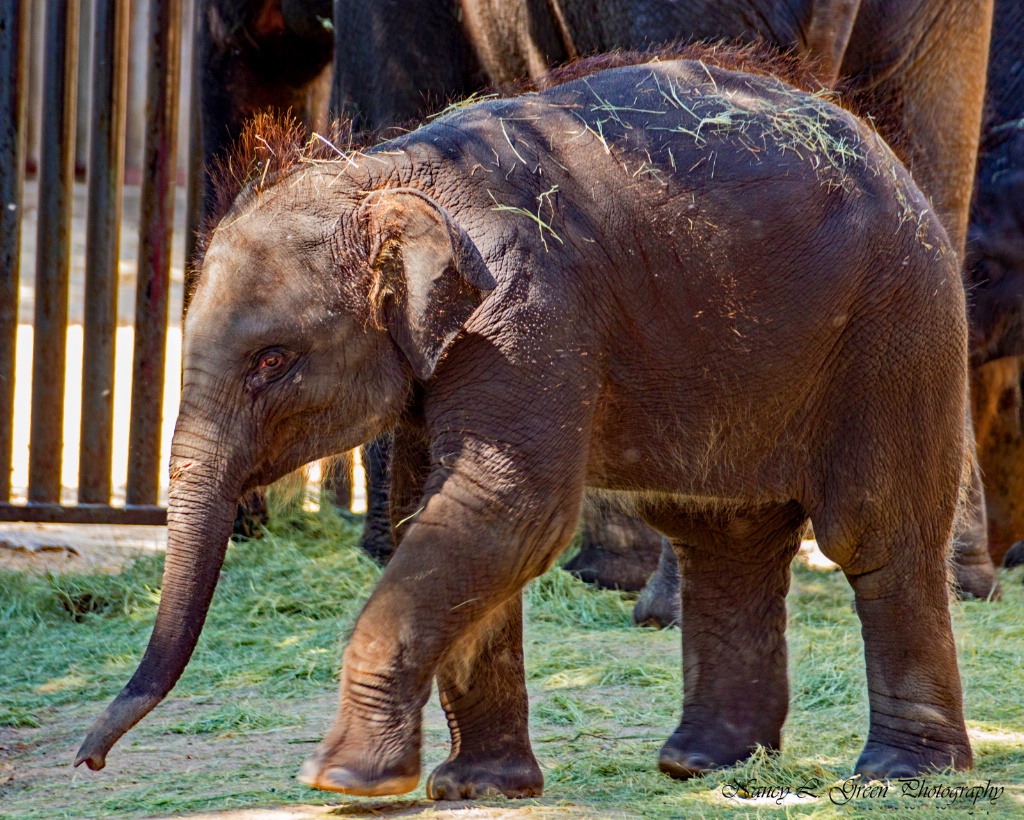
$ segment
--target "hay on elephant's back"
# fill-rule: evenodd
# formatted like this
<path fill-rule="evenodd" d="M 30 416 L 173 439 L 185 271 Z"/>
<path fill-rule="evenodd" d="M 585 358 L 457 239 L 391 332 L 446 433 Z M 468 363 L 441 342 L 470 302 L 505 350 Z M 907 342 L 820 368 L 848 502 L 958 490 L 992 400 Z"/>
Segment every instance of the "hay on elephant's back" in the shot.
<path fill-rule="evenodd" d="M 720 89 L 709 71 L 707 81 L 700 86 L 681 88 L 670 78 L 666 79 L 667 90 L 652 73 L 660 95 L 671 107 L 684 111 L 693 121 L 691 126 L 681 125 L 668 129 L 691 135 L 698 147 L 706 147 L 711 139 L 736 142 L 756 156 L 771 143 L 783 152 L 790 151 L 811 164 L 819 178 L 829 186 L 845 187 L 848 168 L 865 160 L 861 135 L 851 124 L 843 109 L 836 106 L 829 92 L 805 92 L 781 83 L 773 84 L 768 95 L 754 93 L 742 94 L 730 89 Z"/>

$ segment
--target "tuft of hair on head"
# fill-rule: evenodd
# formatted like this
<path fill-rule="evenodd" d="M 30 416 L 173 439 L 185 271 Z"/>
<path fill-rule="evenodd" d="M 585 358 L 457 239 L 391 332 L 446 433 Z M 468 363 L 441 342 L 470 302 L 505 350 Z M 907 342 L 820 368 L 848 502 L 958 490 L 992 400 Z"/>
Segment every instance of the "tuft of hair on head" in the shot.
<path fill-rule="evenodd" d="M 213 218 L 219 220 L 232 206 L 243 192 L 250 192 L 258 196 L 278 179 L 307 159 L 347 158 L 348 152 L 354 150 L 353 130 L 351 121 L 347 119 L 336 120 L 330 124 L 326 134 L 310 133 L 290 111 L 283 113 L 259 112 L 247 121 L 240 135 L 228 151 L 215 159 L 209 171 L 211 188 L 213 192 Z"/>
<path fill-rule="evenodd" d="M 350 155 L 364 146 L 366 142 L 356 136 L 351 120 L 347 118 L 335 120 L 322 132 L 308 132 L 304 125 L 288 111 L 284 112 L 259 112 L 246 122 L 238 138 L 227 151 L 215 158 L 207 170 L 211 196 L 211 206 L 203 224 L 199 226 L 197 248 L 193 265 L 199 270 L 213 233 L 222 218 L 241 201 L 257 197 L 286 175 L 307 161 L 333 159 L 350 163 Z"/>

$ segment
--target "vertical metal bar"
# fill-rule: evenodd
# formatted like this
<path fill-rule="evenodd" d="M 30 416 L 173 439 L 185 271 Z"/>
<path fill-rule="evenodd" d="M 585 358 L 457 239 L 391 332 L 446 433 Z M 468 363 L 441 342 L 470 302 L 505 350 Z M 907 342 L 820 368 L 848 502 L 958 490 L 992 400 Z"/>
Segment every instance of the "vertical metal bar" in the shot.
<path fill-rule="evenodd" d="M 158 498 L 160 466 L 161 406 L 163 397 L 171 249 L 176 173 L 176 134 L 181 43 L 182 0 L 149 0 L 149 55 L 147 73 L 147 103 L 139 234 L 139 253 L 128 475 L 127 501 L 128 505 L 155 504 Z"/>
<path fill-rule="evenodd" d="M 45 62 L 43 42 L 44 38 L 44 17 L 42 4 L 31 0 L 26 0 L 27 9 L 30 9 L 29 66 L 27 117 L 26 172 L 34 177 L 38 172 L 39 159 L 40 103 L 43 66 Z"/>
<path fill-rule="evenodd" d="M 192 13 L 190 102 L 189 121 L 190 126 L 184 246 L 184 285 L 182 305 L 183 318 L 193 291 L 198 273 L 194 268 L 200 232 L 202 187 L 206 170 L 203 164 L 203 153 L 201 123 L 201 83 L 200 16 L 204 5 L 202 0 L 195 0 Z"/>
<path fill-rule="evenodd" d="M 80 181 L 84 179 L 83 174 L 87 172 L 87 164 L 90 148 L 89 120 L 90 114 L 90 91 L 95 82 L 90 82 L 90 69 L 93 57 L 92 41 L 90 24 L 93 18 L 93 0 L 79 0 L 79 24 L 78 40 L 76 98 L 75 147 L 75 176 Z"/>
<path fill-rule="evenodd" d="M 21 226 L 26 147 L 27 91 L 29 64 L 29 0 L 0 0 L 0 110 L 8 112 L 8 116 L 0 125 L 0 504 L 10 499 L 12 462 L 14 407 L 14 383 L 19 295 Z"/>
<path fill-rule="evenodd" d="M 148 4 L 143 0 L 135 0 L 130 7 L 128 113 L 126 131 L 126 178 L 132 185 L 141 183 L 141 166 L 143 151 L 143 143 L 145 112 L 146 78 L 145 68 L 148 51 Z"/>
<path fill-rule="evenodd" d="M 90 148 L 88 164 L 88 202 L 86 234 L 82 409 L 79 460 L 79 503 L 109 503 L 111 494 L 113 406 L 120 226 L 122 202 L 127 85 L 128 32 L 128 3 L 123 0 L 95 0 L 90 125 Z"/>
<path fill-rule="evenodd" d="M 71 213 L 73 194 L 74 147 L 78 26 L 78 0 L 47 0 L 44 25 L 46 61 L 43 74 L 43 111 L 41 132 L 33 358 L 33 368 L 28 498 L 30 502 L 60 502 L 63 424 Z"/>

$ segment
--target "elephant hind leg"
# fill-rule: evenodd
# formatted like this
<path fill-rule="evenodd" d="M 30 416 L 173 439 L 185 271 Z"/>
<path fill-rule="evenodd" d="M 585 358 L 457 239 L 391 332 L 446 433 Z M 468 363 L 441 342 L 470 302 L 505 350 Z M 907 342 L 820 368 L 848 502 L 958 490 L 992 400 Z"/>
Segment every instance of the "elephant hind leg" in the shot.
<path fill-rule="evenodd" d="M 880 503 L 857 505 L 843 527 L 814 524 L 824 553 L 841 565 L 853 589 L 864 642 L 870 710 L 869 738 L 854 770 L 868 780 L 910 777 L 951 766 L 959 770 L 972 767 L 972 754 L 963 718 L 962 694 L 950 617 L 947 551 L 951 518 L 937 513 L 933 505 Z M 887 509 L 880 520 L 864 521 L 865 509 Z M 912 483 L 902 484 L 912 499 Z"/>
<path fill-rule="evenodd" d="M 788 691 L 785 600 L 790 580 L 790 564 L 798 550 L 806 516 L 797 503 L 790 502 L 691 523 L 689 534 L 682 526 L 671 542 L 678 555 L 681 579 L 684 701 L 682 720 L 659 754 L 659 769 L 673 777 L 686 778 L 744 760 L 758 746 L 776 750 L 781 744 L 781 729 L 788 710 Z"/>

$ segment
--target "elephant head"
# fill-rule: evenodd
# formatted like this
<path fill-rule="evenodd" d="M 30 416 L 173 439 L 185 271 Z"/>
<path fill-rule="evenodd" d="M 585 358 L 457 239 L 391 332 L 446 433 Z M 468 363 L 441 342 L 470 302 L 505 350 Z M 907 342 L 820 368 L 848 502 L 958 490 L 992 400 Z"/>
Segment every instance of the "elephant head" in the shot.
<path fill-rule="evenodd" d="M 357 446 L 388 428 L 402 411 L 415 379 L 430 380 L 446 349 L 494 283 L 476 247 L 443 207 L 418 190 L 396 189 L 364 194 L 337 176 L 308 167 L 262 192 L 245 191 L 212 236 L 184 331 L 182 397 L 172 445 L 168 545 L 162 593 L 152 637 L 136 673 L 88 733 L 75 762 L 100 770 L 112 745 L 166 696 L 186 667 L 200 635 L 222 565 L 238 498 L 251 488 L 265 484 L 314 459 Z"/>

